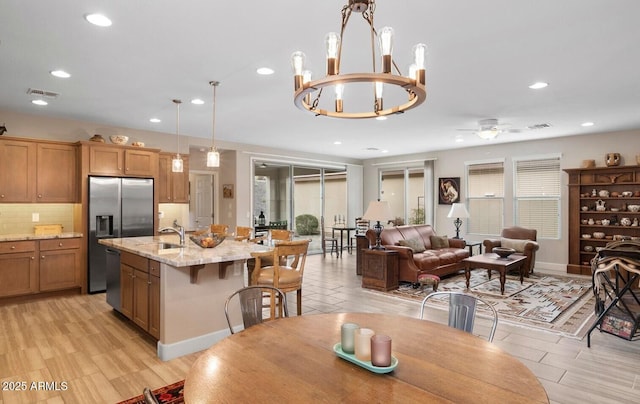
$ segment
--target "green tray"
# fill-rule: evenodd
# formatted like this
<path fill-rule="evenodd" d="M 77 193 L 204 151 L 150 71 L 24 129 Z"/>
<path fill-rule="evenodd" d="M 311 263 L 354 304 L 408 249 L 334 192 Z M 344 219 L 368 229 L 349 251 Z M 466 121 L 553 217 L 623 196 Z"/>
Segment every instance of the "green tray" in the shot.
<path fill-rule="evenodd" d="M 363 361 L 356 358 L 354 354 L 345 353 L 342 349 L 341 343 L 336 343 L 333 348 L 334 352 L 340 357 L 346 360 L 364 368 L 372 372 L 380 374 L 384 373 L 388 373 L 392 371 L 397 367 L 398 363 L 398 359 L 394 356 L 392 356 L 391 361 L 391 365 L 387 367 L 380 367 L 372 365 L 371 361 Z"/>

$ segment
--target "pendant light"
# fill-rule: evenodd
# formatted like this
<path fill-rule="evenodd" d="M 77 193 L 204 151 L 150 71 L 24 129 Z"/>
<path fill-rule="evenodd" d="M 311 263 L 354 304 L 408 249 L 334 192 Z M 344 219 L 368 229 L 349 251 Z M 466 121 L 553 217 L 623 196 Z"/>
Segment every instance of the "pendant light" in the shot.
<path fill-rule="evenodd" d="M 210 81 L 209 83 L 213 89 L 212 123 L 212 145 L 210 149 L 207 154 L 207 158 L 206 167 L 220 167 L 220 155 L 215 146 L 215 129 L 216 107 L 216 89 L 219 84 L 219 81 Z"/>
<path fill-rule="evenodd" d="M 177 99 L 174 99 L 173 102 L 176 106 L 176 132 L 178 143 L 178 150 L 175 157 L 172 160 L 172 172 L 177 172 L 182 173 L 184 165 L 183 166 L 183 161 L 179 152 L 180 148 L 179 121 L 181 100 Z"/>

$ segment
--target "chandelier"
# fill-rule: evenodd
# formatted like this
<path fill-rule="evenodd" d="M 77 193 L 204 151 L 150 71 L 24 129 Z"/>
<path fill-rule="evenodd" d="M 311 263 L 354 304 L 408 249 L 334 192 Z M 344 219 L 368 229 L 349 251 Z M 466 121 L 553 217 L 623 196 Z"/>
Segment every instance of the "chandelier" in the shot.
<path fill-rule="evenodd" d="M 210 81 L 209 83 L 213 89 L 213 102 L 212 125 L 212 145 L 210 149 L 207 154 L 206 167 L 220 167 L 220 155 L 215 146 L 214 135 L 215 137 L 215 128 L 216 106 L 216 89 L 219 84 L 219 81 Z"/>
<path fill-rule="evenodd" d="M 377 31 L 374 27 L 375 0 L 351 0 L 341 9 L 342 21 L 340 34 L 332 32 L 325 36 L 326 54 L 326 77 L 312 81 L 310 72 L 305 68 L 305 53 L 298 51 L 293 53 L 291 59 L 294 75 L 294 103 L 300 109 L 319 115 L 340 118 L 358 119 L 383 117 L 388 115 L 402 113 L 423 103 L 426 99 L 425 72 L 426 45 L 421 43 L 413 46 L 414 61 L 409 69 L 408 76 L 402 76 L 392 56 L 394 30 L 390 27 L 385 27 Z M 348 22 L 352 12 L 360 13 L 368 24 L 371 32 L 372 72 L 340 74 L 340 65 L 342 50 L 342 39 Z M 345 111 L 343 97 L 348 85 L 355 83 L 371 83 L 373 87 L 373 110 Z M 383 106 L 383 90 L 385 85 L 400 87 L 407 93 L 407 101 L 388 107 Z M 319 103 L 323 90 L 328 87 L 333 87 L 335 92 L 335 110 L 320 109 Z M 375 41 L 379 42 L 381 61 L 379 71 L 376 71 Z M 391 70 L 395 68 L 395 75 Z"/>
<path fill-rule="evenodd" d="M 179 122 L 180 122 L 179 115 L 180 117 L 180 108 L 181 100 L 177 99 L 171 100 L 176 106 L 176 133 L 178 146 L 178 150 L 175 157 L 172 160 L 172 172 L 179 172 L 179 173 L 183 172 L 183 166 L 184 168 L 183 160 L 179 152 L 180 148 Z"/>

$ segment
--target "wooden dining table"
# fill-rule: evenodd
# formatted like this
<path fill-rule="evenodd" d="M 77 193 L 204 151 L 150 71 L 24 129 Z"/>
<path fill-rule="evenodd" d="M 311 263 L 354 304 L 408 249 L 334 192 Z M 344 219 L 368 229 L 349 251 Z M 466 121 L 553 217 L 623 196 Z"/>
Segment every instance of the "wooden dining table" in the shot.
<path fill-rule="evenodd" d="M 263 323 L 230 336 L 210 347 L 194 363 L 185 380 L 184 395 L 186 403 L 283 402 L 380 402 L 529 403 L 548 403 L 548 397 L 540 382 L 524 364 L 495 345 L 477 336 L 433 322 L 397 315 L 362 313 L 333 313 L 291 317 Z M 341 325 L 347 322 L 353 322 L 392 338 L 392 354 L 399 362 L 392 372 L 379 374 L 337 356 L 332 348 L 340 341 Z"/>

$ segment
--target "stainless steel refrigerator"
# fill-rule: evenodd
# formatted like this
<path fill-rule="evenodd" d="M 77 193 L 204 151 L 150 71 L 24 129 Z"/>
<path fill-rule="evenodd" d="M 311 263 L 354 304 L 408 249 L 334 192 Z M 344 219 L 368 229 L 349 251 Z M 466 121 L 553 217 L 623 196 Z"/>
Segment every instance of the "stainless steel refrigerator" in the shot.
<path fill-rule="evenodd" d="M 93 293 L 107 291 L 107 301 L 114 307 L 120 307 L 119 284 L 120 276 L 118 260 L 114 260 L 112 251 L 110 256 L 107 260 L 107 247 L 98 243 L 99 239 L 144 236 L 150 236 L 154 235 L 153 220 L 153 202 L 154 188 L 153 179 L 105 177 L 90 177 L 88 187 L 89 197 L 88 240 L 88 292 Z M 108 289 L 107 282 L 114 287 Z"/>

